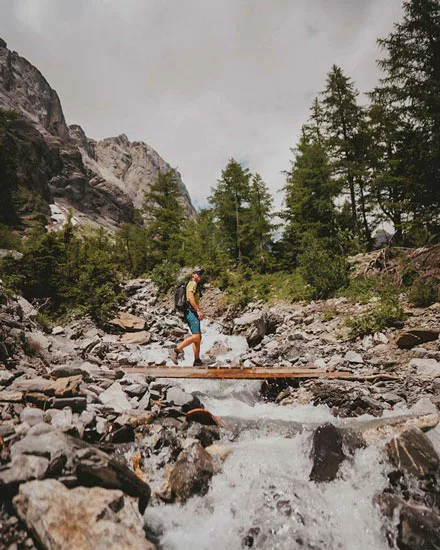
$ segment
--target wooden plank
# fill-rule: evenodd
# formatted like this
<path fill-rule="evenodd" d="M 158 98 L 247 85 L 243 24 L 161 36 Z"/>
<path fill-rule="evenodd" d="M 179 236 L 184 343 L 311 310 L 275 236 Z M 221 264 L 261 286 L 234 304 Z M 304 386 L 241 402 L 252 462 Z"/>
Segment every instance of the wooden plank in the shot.
<path fill-rule="evenodd" d="M 157 378 L 176 378 L 199 379 L 260 379 L 283 378 L 308 378 L 313 379 L 319 378 L 349 380 L 354 381 L 389 380 L 398 380 L 399 377 L 383 373 L 365 376 L 360 376 L 345 372 L 328 372 L 324 370 L 315 369 L 275 368 L 260 367 L 250 368 L 226 368 L 222 367 L 216 368 L 192 367 L 164 366 L 123 366 L 122 369 L 125 373 L 138 373 Z"/>

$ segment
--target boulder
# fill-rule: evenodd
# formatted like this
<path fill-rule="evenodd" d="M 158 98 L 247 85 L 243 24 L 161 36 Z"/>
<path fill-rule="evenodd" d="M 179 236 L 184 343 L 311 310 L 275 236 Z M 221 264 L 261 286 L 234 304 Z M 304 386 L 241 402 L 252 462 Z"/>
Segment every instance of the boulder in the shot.
<path fill-rule="evenodd" d="M 129 345 L 145 345 L 149 343 L 151 339 L 151 334 L 146 331 L 141 331 L 137 332 L 131 333 L 126 333 L 122 335 L 120 340 L 122 344 Z"/>
<path fill-rule="evenodd" d="M 14 380 L 15 376 L 7 370 L 1 369 L 0 372 L 0 385 L 5 386 L 9 384 Z"/>
<path fill-rule="evenodd" d="M 427 474 L 432 474 L 438 471 L 439 465 L 439 458 L 432 443 L 426 435 L 418 428 L 414 426 L 410 426 L 404 430 L 401 434 L 391 440 L 386 446 L 386 450 L 390 460 L 397 468 L 415 476 L 422 477 Z"/>
<path fill-rule="evenodd" d="M 170 476 L 169 483 L 172 497 L 181 502 L 185 502 L 190 497 L 197 494 L 202 496 L 206 494 L 209 488 L 209 483 L 214 472 L 214 467 L 212 458 L 198 442 L 192 445 L 187 449 L 181 452 Z"/>
<path fill-rule="evenodd" d="M 172 387 L 167 390 L 166 398 L 168 403 L 175 405 L 177 407 L 181 407 L 183 413 L 185 413 L 191 410 L 199 408 L 204 408 L 198 397 L 190 393 L 185 392 L 185 391 L 175 387 Z"/>
<path fill-rule="evenodd" d="M 416 374 L 420 379 L 425 380 L 430 380 L 435 378 L 440 377 L 440 363 L 434 359 L 416 358 L 412 358 L 409 364 L 409 367 L 414 370 Z"/>
<path fill-rule="evenodd" d="M 112 408 L 117 412 L 121 412 L 128 411 L 132 409 L 132 407 L 128 399 L 119 382 L 114 382 L 111 386 L 99 395 L 99 399 L 103 404 L 108 406 Z"/>
<path fill-rule="evenodd" d="M 260 312 L 249 312 L 234 320 L 234 332 L 240 334 L 244 334 L 249 346 L 252 347 L 260 343 L 268 332 L 268 325 L 267 320 L 263 312 L 259 311 Z"/>
<path fill-rule="evenodd" d="M 120 327 L 126 331 L 132 332 L 135 331 L 143 331 L 145 328 L 145 319 L 136 316 L 126 312 L 119 312 L 116 318 L 112 319 L 109 323 Z"/>
<path fill-rule="evenodd" d="M 135 550 L 153 549 L 154 545 L 145 539 L 142 518 L 130 500 L 125 497 L 121 491 L 104 489 L 99 487 L 91 488 L 78 487 L 70 490 L 56 480 L 46 480 L 44 481 L 32 481 L 21 486 L 19 493 L 14 499 L 14 505 L 19 516 L 38 542 L 41 547 L 53 550 L 62 550 L 73 547 L 77 550 L 101 550 L 128 548 Z"/>
<path fill-rule="evenodd" d="M 313 466 L 310 475 L 310 480 L 318 482 L 326 482 L 334 480 L 336 478 L 341 462 L 346 458 L 342 449 L 343 441 L 341 432 L 332 423 L 327 423 L 318 427 L 314 434 L 312 456 L 313 454 Z"/>
<path fill-rule="evenodd" d="M 37 408 L 29 407 L 25 407 L 21 413 L 20 416 L 21 421 L 27 423 L 29 426 L 33 426 L 42 422 L 43 422 L 43 418 L 44 414 L 42 410 Z"/>
<path fill-rule="evenodd" d="M 434 550 L 440 548 L 440 516 L 427 508 L 426 507 L 406 502 L 402 499 L 386 492 L 375 497 L 375 502 L 379 507 L 384 515 L 394 523 L 397 515 L 398 520 L 397 533 L 397 547 L 401 550 Z"/>
<path fill-rule="evenodd" d="M 46 458 L 38 456 L 26 455 L 17 455 L 5 469 L 0 470 L 0 495 L 7 497 L 11 491 L 15 492 L 20 484 L 31 480 L 44 478 L 49 466 L 49 460 Z"/>
<path fill-rule="evenodd" d="M 404 349 L 410 349 L 423 343 L 432 341 L 437 340 L 440 334 L 440 330 L 426 329 L 422 329 L 413 329 L 407 330 L 401 333 L 398 337 L 396 341 L 397 346 Z"/>
<path fill-rule="evenodd" d="M 76 395 L 78 394 L 80 385 L 82 381 L 82 376 L 80 375 L 62 378 L 55 380 L 50 380 L 40 377 L 36 377 L 29 379 L 16 379 L 10 387 L 10 389 L 25 392 L 31 392 L 42 393 L 46 395 L 52 396 L 52 395 L 60 397 Z"/>
<path fill-rule="evenodd" d="M 362 364 L 363 360 L 362 356 L 358 353 L 354 351 L 350 350 L 345 355 L 345 360 L 353 364 Z"/>

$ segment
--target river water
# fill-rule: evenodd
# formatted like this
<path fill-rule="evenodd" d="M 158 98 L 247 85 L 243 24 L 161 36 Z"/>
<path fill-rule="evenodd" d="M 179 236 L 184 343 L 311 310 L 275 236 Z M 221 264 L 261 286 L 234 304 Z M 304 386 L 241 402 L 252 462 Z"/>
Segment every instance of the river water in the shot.
<path fill-rule="evenodd" d="M 230 454 L 224 462 L 221 471 L 213 477 L 208 493 L 203 497 L 194 497 L 184 504 L 167 504 L 152 506 L 145 513 L 146 523 L 162 534 L 159 542 L 164 550 L 233 550 L 243 548 L 273 549 L 344 550 L 386 550 L 390 548 L 385 533 L 384 520 L 373 503 L 373 497 L 389 485 L 387 475 L 390 468 L 380 445 L 373 445 L 357 451 L 352 459 L 343 462 L 336 480 L 329 483 L 316 483 L 309 481 L 313 430 L 321 423 L 328 421 L 344 426 L 359 420 L 336 420 L 325 406 L 283 406 L 259 401 L 260 381 L 169 380 L 171 384 L 196 393 L 209 411 L 225 419 L 227 426 L 220 444 L 230 447 Z M 223 336 L 215 325 L 208 325 L 202 351 L 209 352 L 209 347 L 220 343 L 230 348 L 226 358 L 231 360 L 245 351 L 247 343 L 241 338 Z M 440 433 L 437 429 L 431 437 L 439 450 L 440 444 Z M 181 363 L 189 364 L 187 356 Z"/>

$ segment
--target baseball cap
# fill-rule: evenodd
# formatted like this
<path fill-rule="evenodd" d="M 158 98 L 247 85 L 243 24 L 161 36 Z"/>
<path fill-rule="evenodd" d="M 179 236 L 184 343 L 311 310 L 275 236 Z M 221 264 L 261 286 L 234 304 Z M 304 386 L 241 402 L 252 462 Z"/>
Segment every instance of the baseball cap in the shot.
<path fill-rule="evenodd" d="M 193 273 L 198 274 L 196 275 L 202 276 L 204 272 L 204 269 L 200 268 L 201 267 L 197 267 L 193 269 Z"/>

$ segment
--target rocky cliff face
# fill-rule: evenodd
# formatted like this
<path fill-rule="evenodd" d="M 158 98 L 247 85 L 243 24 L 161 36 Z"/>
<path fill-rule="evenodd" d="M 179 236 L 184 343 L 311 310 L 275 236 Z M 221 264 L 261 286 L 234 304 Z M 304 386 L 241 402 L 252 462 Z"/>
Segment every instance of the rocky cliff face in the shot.
<path fill-rule="evenodd" d="M 88 138 L 82 128 L 76 125 L 67 126 L 59 97 L 39 71 L 25 59 L 7 48 L 7 44 L 0 38 L 0 108 L 16 111 L 32 124 L 54 156 L 59 158 L 58 169 L 48 175 L 46 183 L 48 203 L 53 203 L 65 211 L 73 207 L 75 220 L 80 223 L 93 222 L 106 227 L 115 227 L 124 222 L 132 222 L 135 209 L 142 206 L 145 193 L 161 172 L 169 171 L 171 167 L 154 149 L 142 142 L 130 142 L 125 135 L 96 141 Z M 183 206 L 190 216 L 195 213 L 187 190 L 179 174 L 179 183 Z"/>

